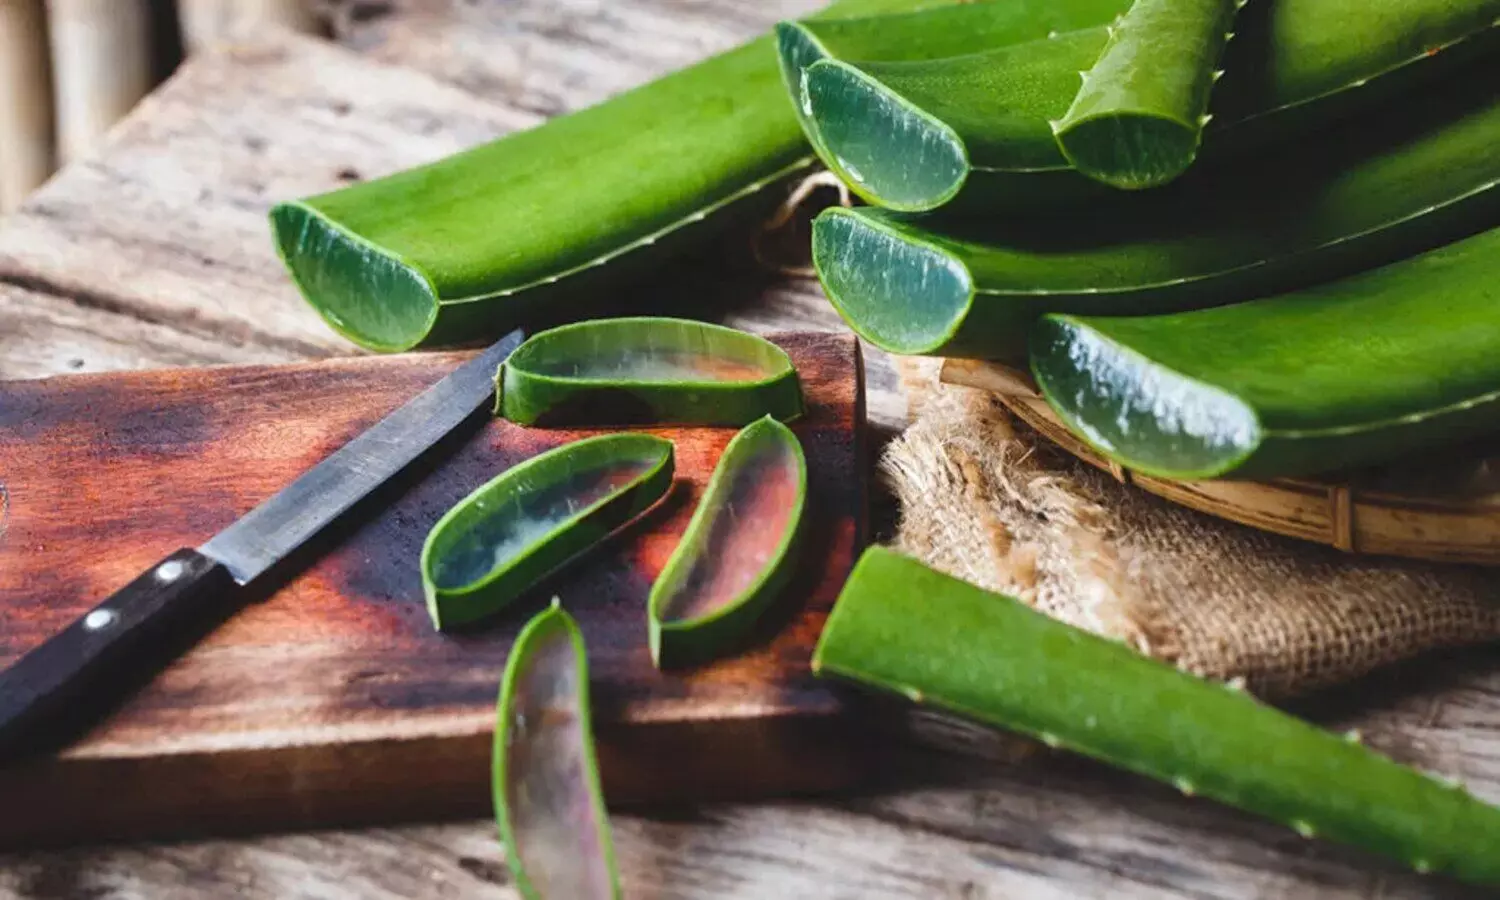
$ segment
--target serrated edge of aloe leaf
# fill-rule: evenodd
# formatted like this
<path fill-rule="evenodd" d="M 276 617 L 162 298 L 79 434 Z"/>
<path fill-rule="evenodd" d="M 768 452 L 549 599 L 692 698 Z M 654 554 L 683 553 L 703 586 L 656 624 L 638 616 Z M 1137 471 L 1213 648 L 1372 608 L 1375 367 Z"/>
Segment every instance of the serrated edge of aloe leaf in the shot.
<path fill-rule="evenodd" d="M 518 424 L 530 425 L 538 421 L 536 416 L 516 416 L 505 406 L 515 392 L 516 385 L 508 385 L 512 373 L 525 381 L 556 387 L 616 387 L 649 391 L 695 391 L 701 393 L 743 393 L 770 394 L 760 414 L 773 416 L 784 421 L 792 421 L 805 414 L 806 404 L 797 370 L 786 350 L 758 334 L 708 322 L 670 317 L 635 316 L 594 319 L 558 326 L 532 335 L 496 368 L 495 414 Z M 768 350 L 782 368 L 778 371 L 755 381 L 717 381 L 712 379 L 671 381 L 615 377 L 601 378 L 553 375 L 525 369 L 527 349 L 533 352 L 549 338 L 618 325 L 655 325 L 687 327 L 758 345 Z M 697 424 L 696 420 L 686 418 L 662 419 L 675 424 Z M 773 388 L 786 388 L 772 394 Z"/>
<path fill-rule="evenodd" d="M 610 873 L 613 896 L 620 897 L 620 887 L 613 840 L 599 774 L 594 740 L 586 645 L 579 626 L 554 597 L 549 607 L 532 618 L 518 634 L 512 646 L 502 678 L 497 706 L 495 735 L 492 747 L 492 795 L 497 822 L 513 876 L 520 891 L 531 900 L 543 900 L 531 883 L 521 862 L 509 816 L 506 789 L 509 774 L 506 760 L 509 732 L 510 710 L 514 701 L 514 687 L 526 662 L 529 643 L 545 629 L 553 626 L 554 622 L 566 632 L 573 647 L 579 688 L 577 699 L 586 775 L 586 787 L 599 823 L 598 839 L 606 867 Z"/>
<path fill-rule="evenodd" d="M 1437 871 L 1476 883 L 1500 883 L 1500 854 L 1476 851 L 1488 839 L 1488 851 L 1500 846 L 1500 809 L 1474 796 L 1456 783 L 1399 763 L 1346 736 L 1337 735 L 1255 700 L 1238 686 L 1207 681 L 1140 654 L 1125 645 L 1057 621 L 1015 599 L 976 587 L 886 548 L 870 547 L 858 561 L 828 619 L 811 660 L 814 675 L 843 678 L 996 727 L 1029 735 L 1051 747 L 1065 749 L 1176 787 L 1186 795 L 1200 795 L 1287 825 L 1305 837 L 1322 836 L 1399 860 L 1419 872 Z M 1041 641 L 1088 651 L 1091 665 L 1078 667 L 1077 651 L 1061 662 L 1030 654 L 1031 671 L 1047 671 L 1047 686 L 1072 699 L 1085 690 L 1096 694 L 1098 717 L 1105 717 L 1112 695 L 1129 691 L 1150 696 L 1172 687 L 1174 704 L 1166 722 L 1141 721 L 1105 727 L 1085 709 L 1060 727 L 1045 698 L 1021 689 L 1034 685 L 980 685 L 972 678 L 958 690 L 989 691 L 996 698 L 987 710 L 941 695 L 913 681 L 908 671 L 904 681 L 859 658 L 847 663 L 829 658 L 844 621 L 856 615 L 853 591 L 862 589 L 861 577 L 884 577 L 879 596 L 892 596 L 893 565 L 926 580 L 929 593 L 938 583 L 971 594 L 974 608 L 993 610 L 1010 619 L 1007 626 L 984 631 L 994 640 Z M 1351 763 L 1400 790 L 1409 805 L 1394 809 L 1404 817 L 1395 828 L 1332 802 L 1311 817 L 1286 795 L 1312 796 L 1331 785 L 1293 765 L 1292 776 L 1237 780 L 1232 771 L 1248 771 L 1248 767 L 1200 761 L 1206 752 L 1187 749 L 1209 740 L 1209 749 L 1227 752 L 1243 738 L 1245 758 L 1253 765 L 1268 766 L 1279 757 L 1263 742 L 1269 724 L 1289 743 L 1315 745 L 1296 759 L 1334 759 L 1342 771 Z M 1426 838 L 1425 820 L 1446 813 L 1445 832 L 1471 838 L 1457 852 L 1440 838 Z M 1245 722 L 1243 735 L 1229 737 L 1223 728 L 1199 724 L 1205 708 Z M 919 623 L 905 622 L 902 628 L 874 628 L 882 639 L 880 650 L 889 653 L 901 635 L 923 633 Z M 1173 735 L 1169 751 L 1157 757 L 1142 748 L 1138 732 Z M 857 647 L 837 646 L 833 653 L 863 657 L 867 640 Z M 1372 778 L 1343 776 L 1348 782 L 1369 785 Z M 1184 703 L 1196 708 L 1197 715 L 1184 714 Z M 1180 757 L 1173 763 L 1158 761 L 1169 754 Z M 1256 794 L 1274 784 L 1275 795 Z"/>
<path fill-rule="evenodd" d="M 747 425 L 726 446 L 685 532 L 654 583 L 648 599 L 648 642 L 654 665 L 664 668 L 663 655 L 670 657 L 666 665 L 702 661 L 739 636 L 738 632 L 752 627 L 763 607 L 770 604 L 797 559 L 792 551 L 802 532 L 807 490 L 806 455 L 796 434 L 783 423 L 769 416 Z M 749 586 L 724 607 L 693 619 L 663 621 L 660 615 L 665 593 L 683 566 L 690 567 L 700 549 L 698 535 L 712 524 L 721 494 L 732 489 L 736 471 L 730 468 L 739 461 L 735 453 L 759 436 L 757 430 L 770 430 L 779 444 L 790 450 L 797 469 L 797 499 L 777 548 Z M 722 633 L 715 629 L 743 616 L 748 620 L 735 625 L 733 636 Z M 664 640 L 673 645 L 664 652 Z"/>
<path fill-rule="evenodd" d="M 444 597 L 466 597 L 482 593 L 560 536 L 608 507 L 656 487 L 661 488 L 640 507 L 642 512 L 666 494 L 671 485 L 675 467 L 675 447 L 671 440 L 638 432 L 623 432 L 595 436 L 567 443 L 527 459 L 505 470 L 466 495 L 443 514 L 427 533 L 420 556 L 419 564 L 427 608 L 435 628 L 441 630 L 447 625 L 463 625 L 494 614 L 515 598 L 511 597 L 479 613 L 460 617 L 444 615 L 440 607 Z M 661 452 L 656 463 L 624 485 L 577 512 L 531 542 L 524 551 L 475 581 L 458 588 L 439 588 L 431 576 L 433 547 L 437 535 L 456 519 L 480 496 L 504 482 L 525 476 L 528 471 L 548 464 L 557 458 L 609 442 L 648 444 Z M 564 564 L 587 550 L 583 546 L 557 565 Z M 559 567 L 553 566 L 545 572 L 539 572 L 532 583 Z"/>

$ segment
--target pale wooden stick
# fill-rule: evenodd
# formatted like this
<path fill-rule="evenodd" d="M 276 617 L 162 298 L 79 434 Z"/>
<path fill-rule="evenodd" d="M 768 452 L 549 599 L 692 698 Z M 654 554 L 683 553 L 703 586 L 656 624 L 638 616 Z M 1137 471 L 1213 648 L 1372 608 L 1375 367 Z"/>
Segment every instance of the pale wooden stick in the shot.
<path fill-rule="evenodd" d="M 52 102 L 47 53 L 44 0 L 0 0 L 0 214 L 12 210 L 51 173 L 53 165 Z"/>
<path fill-rule="evenodd" d="M 274 25 L 299 32 L 314 33 L 319 30 L 319 21 L 313 9 L 311 0 L 178 0 L 178 11 L 185 47 L 189 54 L 262 25 Z"/>
<path fill-rule="evenodd" d="M 113 124 L 126 114 L 152 87 L 149 0 L 48 0 L 59 148 L 63 163 L 89 153 Z"/>

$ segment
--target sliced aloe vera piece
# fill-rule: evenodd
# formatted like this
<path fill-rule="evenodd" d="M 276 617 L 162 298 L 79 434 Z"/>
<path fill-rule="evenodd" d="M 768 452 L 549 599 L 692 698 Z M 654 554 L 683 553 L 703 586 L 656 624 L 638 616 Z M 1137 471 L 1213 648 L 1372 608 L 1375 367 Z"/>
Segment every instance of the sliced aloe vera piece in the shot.
<path fill-rule="evenodd" d="M 806 491 L 806 460 L 796 435 L 782 423 L 765 417 L 742 430 L 726 447 L 684 536 L 654 584 L 649 599 L 649 642 L 654 662 L 660 667 L 698 663 L 719 655 L 745 635 L 784 588 L 796 566 L 794 547 L 802 520 Z"/>
<path fill-rule="evenodd" d="M 1230 30 L 1236 13 L 1245 0 L 1137 0 L 1111 29 L 1100 57 L 1088 71 L 1066 114 L 1052 126 L 1059 145 L 1068 162 L 1081 174 L 1121 189 L 1142 189 L 1164 184 L 1184 172 L 1195 158 L 1208 117 L 1209 93 L 1219 74 L 1220 56 L 1232 34 Z"/>
<path fill-rule="evenodd" d="M 1108 193 L 1072 170 L 1048 123 L 1064 118 L 1079 95 L 1079 73 L 1092 70 L 1110 39 L 1107 27 L 1092 27 L 951 58 L 914 62 L 851 62 L 830 57 L 807 67 L 802 91 L 815 147 L 824 162 L 868 202 L 902 211 L 929 211 L 958 200 L 965 212 L 1036 211 Z M 1278 0 L 1245 7 L 1224 59 L 1225 77 L 1216 90 L 1201 155 L 1204 163 L 1246 153 L 1274 138 L 1283 141 L 1324 128 L 1331 120 L 1399 94 L 1406 88 L 1480 58 L 1496 45 L 1500 0 L 1392 0 L 1372 5 L 1359 0 Z"/>
<path fill-rule="evenodd" d="M 1219 305 L 1294 288 L 1410 255 L 1495 224 L 1500 197 L 1500 62 L 1487 62 L 1450 90 L 1324 134 L 1321 140 L 1262 156 L 1231 178 L 1212 177 L 1200 167 L 1156 193 L 1163 201 L 1094 217 L 1015 221 L 909 217 L 871 208 L 826 210 L 814 223 L 813 257 L 827 295 L 853 329 L 875 345 L 896 353 L 1017 360 L 1025 356 L 1025 336 L 1031 322 L 1048 311 L 1098 315 L 1150 314 Z"/>
<path fill-rule="evenodd" d="M 771 35 L 591 107 L 421 167 L 318 196 L 279 204 L 270 213 L 279 252 L 307 300 L 337 332 L 366 348 L 387 352 L 497 334 L 554 308 L 562 299 L 577 305 L 606 282 L 612 286 L 709 237 L 718 226 L 775 201 L 763 189 L 810 164 L 811 158 L 781 80 Z M 923 0 L 843 0 L 822 13 L 828 16 L 862 15 L 920 7 Z"/>
<path fill-rule="evenodd" d="M 803 399 L 796 371 L 785 351 L 761 337 L 722 326 L 671 318 L 620 318 L 581 322 L 538 333 L 519 347 L 500 368 L 496 412 L 519 424 L 580 424 L 671 423 L 740 426 L 767 415 L 788 421 L 803 413 Z"/>
<path fill-rule="evenodd" d="M 580 627 L 554 600 L 552 606 L 532 619 L 519 634 L 509 656 L 501 687 L 493 761 L 493 793 L 497 819 L 514 880 L 522 895 L 533 900 L 572 898 L 576 900 L 609 900 L 620 896 L 612 839 L 602 796 L 592 734 L 586 649 Z"/>
<path fill-rule="evenodd" d="M 672 442 L 646 434 L 614 434 L 579 440 L 539 455 L 513 467 L 465 497 L 438 521 L 425 540 L 420 563 L 429 612 L 438 629 L 472 622 L 494 613 L 550 572 L 579 555 L 649 508 L 667 492 L 674 476 Z"/>
<path fill-rule="evenodd" d="M 1439 781 L 1259 702 L 1240 691 L 1190 676 L 1113 642 L 1057 622 L 1008 597 L 984 591 L 879 547 L 865 551 L 832 611 L 813 658 L 814 672 L 845 678 L 990 725 L 1020 732 L 1291 826 L 1304 836 L 1321 836 L 1388 856 L 1421 871 L 1433 871 L 1480 883 L 1500 883 L 1500 810 L 1481 802 L 1456 785 Z"/>
<path fill-rule="evenodd" d="M 1130 468 L 1167 478 L 1254 477 L 1301 474 L 1381 461 L 1500 428 L 1500 291 L 1497 287 L 1500 228 L 1409 259 L 1314 288 L 1232 306 L 1164 316 L 1108 318 L 1045 317 L 1036 325 L 1031 340 L 1032 368 L 1047 399 L 1068 426 L 1097 449 Z"/>

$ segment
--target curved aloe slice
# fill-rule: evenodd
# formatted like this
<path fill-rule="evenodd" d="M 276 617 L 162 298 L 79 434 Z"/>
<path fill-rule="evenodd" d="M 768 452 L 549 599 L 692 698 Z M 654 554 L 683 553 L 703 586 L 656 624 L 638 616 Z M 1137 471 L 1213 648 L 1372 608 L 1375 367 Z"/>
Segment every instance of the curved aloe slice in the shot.
<path fill-rule="evenodd" d="M 430 615 L 438 629 L 474 621 L 496 612 L 545 575 L 584 552 L 655 503 L 670 487 L 673 476 L 673 446 L 670 441 L 645 434 L 614 434 L 580 440 L 539 455 L 509 469 L 459 502 L 436 523 L 425 541 L 421 557 L 423 583 Z"/>
<path fill-rule="evenodd" d="M 1031 338 L 1032 368 L 1047 399 L 1068 426 L 1091 445 L 1130 468 L 1167 478 L 1252 477 L 1299 474 L 1379 461 L 1500 428 L 1500 296 L 1496 290 L 1500 228 L 1401 262 L 1314 288 L 1234 306 L 1157 317 L 1092 319 L 1050 315 L 1038 323 Z"/>
<path fill-rule="evenodd" d="M 828 210 L 814 222 L 813 259 L 831 301 L 857 333 L 891 352 L 1014 360 L 1025 354 L 1025 333 L 1033 320 L 1048 311 L 1104 316 L 1157 313 L 1224 304 L 1308 284 L 1414 253 L 1494 223 L 1500 196 L 1500 95 L 1500 66 L 1489 62 L 1464 86 L 1328 135 L 1321 141 L 1262 158 L 1230 179 L 1208 177 L 1200 168 L 1157 192 L 1163 203 L 1129 207 L 1091 220 L 963 221 L 910 218 L 873 208 Z"/>
<path fill-rule="evenodd" d="M 515 351 L 500 368 L 497 413 L 520 424 L 568 424 L 679 423 L 740 426 L 766 415 L 790 421 L 803 413 L 803 399 L 797 375 L 786 352 L 763 338 L 727 327 L 671 318 L 623 318 L 590 321 L 556 328 L 535 335 Z"/>
<path fill-rule="evenodd" d="M 902 211 L 928 211 L 960 199 L 964 209 L 983 212 L 1056 206 L 1100 195 L 1102 188 L 1073 172 L 1048 123 L 1064 118 L 1079 95 L 1079 73 L 1092 69 L 1109 41 L 1108 28 L 1094 27 L 962 56 L 921 62 L 849 62 L 827 58 L 806 68 L 804 91 L 812 143 L 826 164 L 868 202 Z M 1282 0 L 1251 5 L 1241 13 L 1238 35 L 1224 56 L 1227 75 L 1215 92 L 1212 122 L 1205 135 L 1204 158 L 1246 152 L 1272 137 L 1314 132 L 1336 117 L 1478 57 L 1494 44 L 1500 0 L 1389 0 L 1375 5 L 1356 0 Z"/>
<path fill-rule="evenodd" d="M 424 166 L 319 196 L 276 205 L 270 216 L 279 252 L 306 299 L 336 331 L 364 347 L 385 352 L 468 340 L 503 332 L 564 298 L 578 303 L 606 279 L 613 284 L 713 235 L 713 227 L 770 201 L 762 189 L 811 163 L 795 113 L 784 95 L 772 37 L 768 36 L 584 110 Z M 823 13 L 828 16 L 861 15 L 918 7 L 923 0 L 844 0 Z"/>
<path fill-rule="evenodd" d="M 1389 856 L 1423 872 L 1432 871 L 1479 883 L 1500 883 L 1500 809 L 1484 804 L 1456 785 L 1431 778 L 1348 740 L 1266 706 L 1232 687 L 1207 682 L 1135 653 L 1127 647 L 1059 623 L 1011 599 L 958 581 L 883 548 L 870 548 L 856 566 L 829 618 L 813 658 L 814 672 L 846 678 L 994 726 L 1013 730 L 1286 824 L 1308 837 L 1317 835 Z"/>
<path fill-rule="evenodd" d="M 1208 101 L 1235 14 L 1245 0 L 1137 0 L 1113 28 L 1099 59 L 1088 72 L 1065 115 L 1052 126 L 1066 160 L 1081 174 L 1118 188 L 1139 189 L 1165 184 L 1185 171 L 1195 157 L 1208 116 Z"/>
<path fill-rule="evenodd" d="M 620 897 L 612 839 L 599 781 L 592 733 L 586 651 L 580 628 L 554 599 L 552 607 L 533 618 L 518 635 L 509 657 L 501 687 L 493 761 L 493 795 L 498 822 L 513 876 L 521 893 L 532 900 L 556 898 L 607 900 Z"/>
<path fill-rule="evenodd" d="M 769 417 L 747 426 L 728 444 L 682 539 L 654 585 L 649 598 L 649 641 L 653 659 L 659 667 L 691 664 L 714 657 L 742 637 L 784 587 L 796 566 L 793 548 L 802 518 L 806 491 L 806 463 L 799 441 L 789 428 Z"/>

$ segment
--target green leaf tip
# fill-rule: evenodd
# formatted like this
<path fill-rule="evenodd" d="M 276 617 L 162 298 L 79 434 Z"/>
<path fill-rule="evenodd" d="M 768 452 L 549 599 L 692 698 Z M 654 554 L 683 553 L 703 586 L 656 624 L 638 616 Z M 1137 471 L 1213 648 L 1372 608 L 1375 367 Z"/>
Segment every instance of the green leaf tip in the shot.
<path fill-rule="evenodd" d="M 498 826 L 515 882 L 522 895 L 533 900 L 567 897 L 582 900 L 613 900 L 620 896 L 613 843 L 598 773 L 592 726 L 586 648 L 581 630 L 555 596 L 550 606 L 526 623 L 512 647 L 500 688 L 492 767 L 492 791 Z"/>
<path fill-rule="evenodd" d="M 873 547 L 860 558 L 833 609 L 814 653 L 813 671 L 910 697 L 920 696 L 925 705 L 1046 740 L 1094 758 L 1283 823 L 1301 832 L 1364 848 L 1417 867 L 1482 884 L 1500 884 L 1500 810 L 1430 777 L 1223 686 L 1199 679 L 1111 641 L 1058 622 L 1013 599 L 974 587 L 884 548 Z"/>
<path fill-rule="evenodd" d="M 796 543 L 802 530 L 807 486 L 807 466 L 799 440 L 789 427 L 768 416 L 745 427 L 727 444 L 683 537 L 654 584 L 648 602 L 648 640 L 653 662 L 660 667 L 689 665 L 710 660 L 743 641 L 785 589 L 797 567 Z"/>
<path fill-rule="evenodd" d="M 595 546 L 656 503 L 671 487 L 674 468 L 673 443 L 648 434 L 608 434 L 565 444 L 512 467 L 460 501 L 435 524 L 424 543 L 420 563 L 428 610 L 437 629 L 466 625 L 497 612 L 546 575 Z"/>
<path fill-rule="evenodd" d="M 525 425 L 683 424 L 741 426 L 767 414 L 788 421 L 804 413 L 804 400 L 795 367 L 785 351 L 765 338 L 735 329 L 692 320 L 652 317 L 593 319 L 534 334 L 500 366 L 497 411 L 507 419 Z"/>

